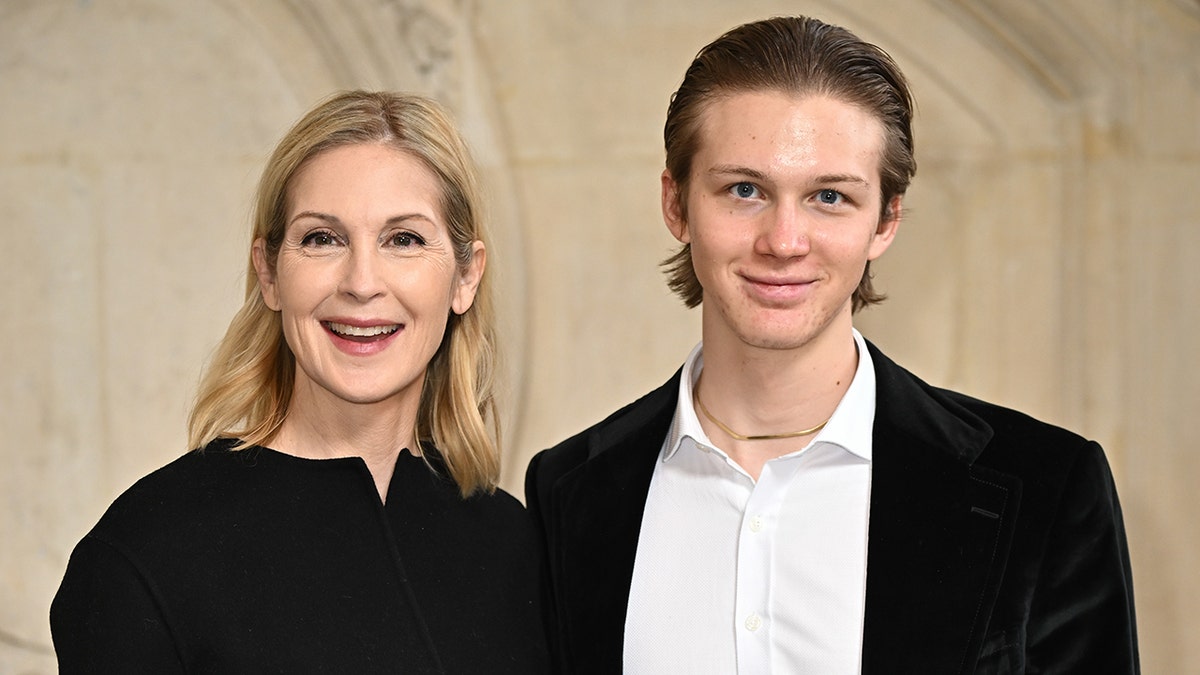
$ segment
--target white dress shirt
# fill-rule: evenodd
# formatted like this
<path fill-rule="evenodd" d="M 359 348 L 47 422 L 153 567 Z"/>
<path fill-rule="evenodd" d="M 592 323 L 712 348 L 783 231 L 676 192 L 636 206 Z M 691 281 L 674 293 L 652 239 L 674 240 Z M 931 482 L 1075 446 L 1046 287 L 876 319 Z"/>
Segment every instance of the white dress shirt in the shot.
<path fill-rule="evenodd" d="M 697 418 L 691 391 L 703 368 L 702 343 L 691 352 L 683 368 L 677 407 L 652 478 L 640 532 L 625 624 L 624 673 L 635 675 L 719 673 L 732 674 L 858 673 L 860 669 L 865 590 L 873 422 L 875 410 L 875 374 L 864 340 L 855 329 L 858 363 L 854 378 L 827 425 L 810 442 L 797 438 L 797 451 L 766 462 L 757 482 L 708 439 Z"/>

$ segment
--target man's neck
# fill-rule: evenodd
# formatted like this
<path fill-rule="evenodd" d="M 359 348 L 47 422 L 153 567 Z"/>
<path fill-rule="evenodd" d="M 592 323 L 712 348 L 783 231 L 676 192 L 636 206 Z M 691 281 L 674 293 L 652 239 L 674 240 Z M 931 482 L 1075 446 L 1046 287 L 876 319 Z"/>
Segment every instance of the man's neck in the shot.
<path fill-rule="evenodd" d="M 708 437 L 756 480 L 766 462 L 804 447 L 815 434 L 770 440 L 744 440 L 736 436 L 782 435 L 819 426 L 830 418 L 848 389 L 858 366 L 857 348 L 849 326 L 843 331 L 829 331 L 801 347 L 784 350 L 754 347 L 739 341 L 705 338 L 701 379 L 694 393 L 711 416 L 704 414 L 696 404 L 697 416 Z"/>

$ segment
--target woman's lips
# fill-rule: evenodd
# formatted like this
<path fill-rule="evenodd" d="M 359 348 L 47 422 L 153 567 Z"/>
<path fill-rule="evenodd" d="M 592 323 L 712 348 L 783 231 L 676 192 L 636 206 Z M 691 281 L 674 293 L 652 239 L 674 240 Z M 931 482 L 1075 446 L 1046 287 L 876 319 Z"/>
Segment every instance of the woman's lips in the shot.
<path fill-rule="evenodd" d="M 401 326 L 397 324 L 381 324 L 361 326 L 329 321 L 323 323 L 327 329 L 339 336 L 349 339 L 373 339 L 392 334 L 399 330 Z"/>
<path fill-rule="evenodd" d="M 368 356 L 383 351 L 404 328 L 403 324 L 368 322 L 351 324 L 343 321 L 321 321 L 322 325 L 330 336 L 335 346 L 345 353 L 358 356 Z"/>

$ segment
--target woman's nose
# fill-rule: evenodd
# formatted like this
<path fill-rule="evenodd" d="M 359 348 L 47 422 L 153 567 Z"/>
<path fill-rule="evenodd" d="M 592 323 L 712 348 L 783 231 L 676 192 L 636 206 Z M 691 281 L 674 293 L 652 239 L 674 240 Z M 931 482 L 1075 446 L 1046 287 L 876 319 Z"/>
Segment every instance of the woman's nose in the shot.
<path fill-rule="evenodd" d="M 365 301 L 383 292 L 384 285 L 380 274 L 379 263 L 375 251 L 367 247 L 351 247 L 350 254 L 347 258 L 343 277 L 341 283 L 341 291 L 361 301 Z"/>

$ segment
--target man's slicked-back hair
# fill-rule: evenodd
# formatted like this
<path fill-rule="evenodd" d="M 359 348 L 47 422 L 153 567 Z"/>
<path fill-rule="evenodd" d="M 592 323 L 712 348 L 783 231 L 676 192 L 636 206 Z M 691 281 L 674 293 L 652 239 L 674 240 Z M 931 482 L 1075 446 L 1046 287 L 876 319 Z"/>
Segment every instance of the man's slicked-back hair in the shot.
<path fill-rule="evenodd" d="M 666 168 L 676 185 L 682 218 L 687 219 L 687 190 L 691 179 L 692 161 L 700 147 L 702 115 L 708 104 L 717 98 L 747 92 L 770 91 L 796 96 L 824 95 L 859 107 L 876 117 L 886 130 L 880 166 L 882 207 L 880 218 L 889 220 L 892 199 L 905 193 L 916 169 L 911 123 L 914 106 L 906 78 L 888 53 L 845 29 L 807 17 L 778 17 L 737 26 L 700 50 L 689 67 L 678 90 L 672 95 L 664 129 Z M 701 303 L 703 293 L 692 264 L 690 245 L 685 244 L 662 264 L 671 289 L 691 308 Z M 873 289 L 869 262 L 851 300 L 854 312 L 886 298 Z"/>

